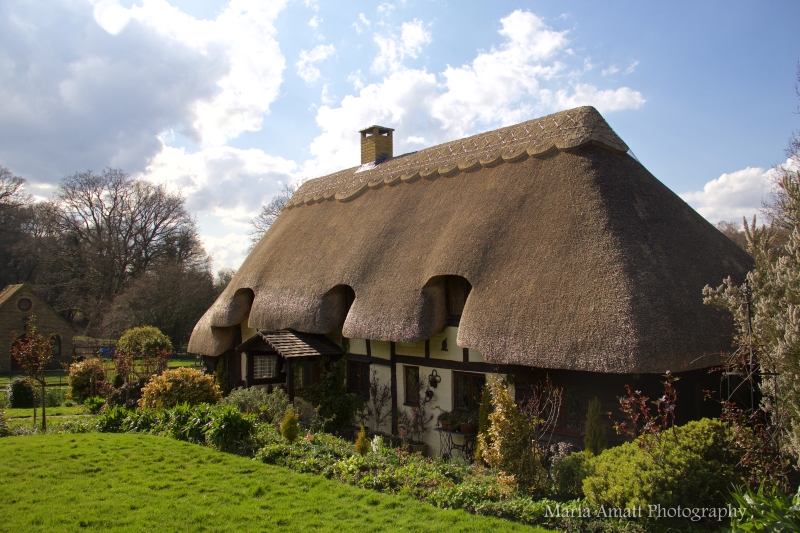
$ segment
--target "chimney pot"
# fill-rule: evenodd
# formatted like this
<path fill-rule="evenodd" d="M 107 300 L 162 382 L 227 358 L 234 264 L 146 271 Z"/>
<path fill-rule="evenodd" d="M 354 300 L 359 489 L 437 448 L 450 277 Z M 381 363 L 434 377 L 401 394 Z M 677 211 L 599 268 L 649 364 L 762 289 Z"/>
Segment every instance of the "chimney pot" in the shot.
<path fill-rule="evenodd" d="M 361 165 L 372 162 L 377 164 L 393 157 L 393 133 L 394 129 L 376 125 L 360 130 L 361 138 Z"/>

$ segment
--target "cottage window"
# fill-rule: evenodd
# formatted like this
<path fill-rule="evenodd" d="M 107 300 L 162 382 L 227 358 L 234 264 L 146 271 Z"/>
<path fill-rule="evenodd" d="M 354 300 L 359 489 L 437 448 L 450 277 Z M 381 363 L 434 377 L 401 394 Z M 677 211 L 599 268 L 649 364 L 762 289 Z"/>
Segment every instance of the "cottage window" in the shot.
<path fill-rule="evenodd" d="M 419 405 L 420 399 L 420 390 L 419 367 L 415 366 L 404 366 L 404 388 L 405 404 L 415 406 Z"/>
<path fill-rule="evenodd" d="M 471 290 L 471 285 L 465 278 L 458 276 L 446 276 L 445 281 L 445 286 L 446 312 L 449 325 L 458 325 L 469 294 Z"/>
<path fill-rule="evenodd" d="M 277 356 L 273 355 L 253 355 L 253 379 L 264 379 L 275 378 L 277 375 Z"/>
<path fill-rule="evenodd" d="M 565 387 L 563 390 L 560 417 L 560 428 L 568 431 L 577 432 L 581 432 L 581 420 L 582 416 L 580 390 L 576 388 L 571 388 Z"/>
<path fill-rule="evenodd" d="M 453 371 L 453 402 L 454 410 L 468 412 L 473 412 L 478 410 L 480 405 L 482 394 L 486 381 L 485 374 L 481 374 L 458 372 Z"/>
<path fill-rule="evenodd" d="M 348 374 L 347 385 L 348 391 L 354 393 L 367 397 L 369 396 L 370 363 L 358 361 L 347 361 L 347 370 Z"/>
<path fill-rule="evenodd" d="M 24 298 L 23 298 L 18 301 L 18 308 L 23 311 L 27 311 L 32 308 L 32 303 L 30 299 Z"/>
<path fill-rule="evenodd" d="M 55 335 L 53 339 L 53 350 L 52 355 L 55 357 L 60 357 L 61 355 L 61 339 L 59 335 Z"/>

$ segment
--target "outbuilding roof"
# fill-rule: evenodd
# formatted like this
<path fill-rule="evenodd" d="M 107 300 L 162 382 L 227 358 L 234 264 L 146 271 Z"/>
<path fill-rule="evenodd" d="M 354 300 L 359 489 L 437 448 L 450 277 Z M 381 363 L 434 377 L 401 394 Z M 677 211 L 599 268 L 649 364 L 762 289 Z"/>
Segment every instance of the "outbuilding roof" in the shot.
<path fill-rule="evenodd" d="M 582 107 L 398 157 L 356 174 L 356 167 L 304 183 L 244 263 L 229 285 L 195 327 L 188 350 L 216 356 L 230 347 L 235 326 L 248 317 L 249 326 L 265 331 L 286 329 L 323 334 L 342 326 L 344 337 L 418 343 L 446 327 L 444 275 L 464 276 L 473 286 L 462 315 L 458 335 L 458 346 L 478 349 L 489 362 L 549 368 L 621 373 L 657 373 L 706 367 L 716 363 L 715 354 L 730 348 L 731 318 L 702 303 L 701 289 L 707 284 L 717 284 L 728 275 L 742 280 L 753 260 L 648 172 L 594 108 Z M 348 286 L 356 295 L 349 309 Z"/>

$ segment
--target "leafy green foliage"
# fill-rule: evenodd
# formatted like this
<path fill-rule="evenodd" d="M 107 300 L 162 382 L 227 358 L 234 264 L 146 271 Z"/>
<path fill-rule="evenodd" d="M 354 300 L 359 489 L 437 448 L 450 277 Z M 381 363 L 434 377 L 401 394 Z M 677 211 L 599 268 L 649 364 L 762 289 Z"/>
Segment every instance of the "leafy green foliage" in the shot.
<path fill-rule="evenodd" d="M 595 396 L 589 403 L 586 422 L 586 434 L 584 438 L 584 443 L 585 449 L 589 451 L 594 455 L 598 455 L 607 447 L 606 432 L 606 428 L 602 421 L 600 412 L 601 406 L 599 399 Z"/>
<path fill-rule="evenodd" d="M 344 359 L 332 362 L 322 361 L 321 365 L 324 369 L 322 373 L 320 382 L 302 388 L 297 391 L 297 395 L 312 404 L 318 411 L 318 416 L 323 420 L 330 421 L 325 429 L 330 430 L 347 428 L 352 426 L 356 413 L 363 408 L 365 400 L 362 396 L 348 392 L 345 383 L 345 363 Z M 299 376 L 300 372 L 295 372 L 295 376 Z"/>
<path fill-rule="evenodd" d="M 166 436 L 176 439 L 210 446 L 223 451 L 236 452 L 246 451 L 252 443 L 251 439 L 256 433 L 255 416 L 241 413 L 235 406 L 219 404 L 215 405 L 204 404 L 196 405 L 180 404 L 170 409 L 156 410 L 146 409 L 128 410 L 118 406 L 112 406 L 99 414 L 96 421 L 97 431 L 111 433 L 128 432 L 145 433 Z"/>
<path fill-rule="evenodd" d="M 728 489 L 732 483 L 741 481 L 741 474 L 737 469 L 737 459 L 726 447 L 728 427 L 719 420 L 702 419 L 675 428 L 675 438 L 666 435 L 660 442 L 651 434 L 642 435 L 635 440 L 605 451 L 588 461 L 589 475 L 583 480 L 583 491 L 590 504 L 626 508 L 642 505 L 657 504 L 667 507 L 673 507 L 691 502 L 695 507 L 717 507 L 726 505 Z"/>
<path fill-rule="evenodd" d="M 287 411 L 281 423 L 280 431 L 284 438 L 290 443 L 294 442 L 297 438 L 299 434 L 299 428 L 298 419 L 293 409 L 289 408 Z"/>
<path fill-rule="evenodd" d="M 355 444 L 355 450 L 359 455 L 363 456 L 370 452 L 372 448 L 371 443 L 367 438 L 365 430 L 362 425 L 357 436 Z"/>
<path fill-rule="evenodd" d="M 217 403 L 221 398 L 221 394 L 212 377 L 194 369 L 183 367 L 178 367 L 153 378 L 147 383 L 142 392 L 142 398 L 139 403 L 140 407 L 155 409 L 170 408 L 183 403 L 194 405 L 205 403 Z"/>
<path fill-rule="evenodd" d="M 102 408 L 106 403 L 106 401 L 103 397 L 99 396 L 94 396 L 87 398 L 84 402 L 84 406 L 88 409 L 90 413 L 95 414 L 99 413 Z"/>
<path fill-rule="evenodd" d="M 136 359 L 146 359 L 144 358 L 156 359 L 160 350 L 173 351 L 173 346 L 171 340 L 156 327 L 148 326 L 143 326 L 130 329 L 124 332 L 119 339 L 117 348 L 131 355 Z"/>
<path fill-rule="evenodd" d="M 29 380 L 22 378 L 13 378 L 6 387 L 6 395 L 8 402 L 8 406 L 12 408 L 32 408 L 34 404 L 34 392 Z"/>
<path fill-rule="evenodd" d="M 241 412 L 259 415 L 259 418 L 268 422 L 277 423 L 285 414 L 289 405 L 288 395 L 282 388 L 277 387 L 271 392 L 267 392 L 267 388 L 258 388 L 253 387 L 249 388 L 234 388 L 227 397 L 222 400 L 223 403 L 236 406 Z"/>
<path fill-rule="evenodd" d="M 70 366 L 68 381 L 73 399 L 82 403 L 87 397 L 100 395 L 106 390 L 106 372 L 102 360 L 98 358 L 89 358 L 82 361 L 74 363 Z"/>
<path fill-rule="evenodd" d="M 556 500 L 566 501 L 581 498 L 583 495 L 582 485 L 584 480 L 589 472 L 587 463 L 593 455 L 589 450 L 570 454 L 553 463 L 550 469 L 550 473 L 552 481 L 551 493 Z"/>
<path fill-rule="evenodd" d="M 791 496 L 786 495 L 777 486 L 773 486 L 765 493 L 765 485 L 761 484 L 756 491 L 748 489 L 734 491 L 732 495 L 740 510 L 740 514 L 732 520 L 732 532 L 766 531 L 800 531 L 800 508 Z"/>

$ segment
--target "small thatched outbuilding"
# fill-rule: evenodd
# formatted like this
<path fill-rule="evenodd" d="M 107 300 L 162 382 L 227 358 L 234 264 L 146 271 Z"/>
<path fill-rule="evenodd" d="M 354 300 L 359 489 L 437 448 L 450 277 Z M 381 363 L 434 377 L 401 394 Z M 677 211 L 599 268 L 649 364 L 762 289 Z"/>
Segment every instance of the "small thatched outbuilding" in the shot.
<path fill-rule="evenodd" d="M 702 390 L 708 387 L 704 369 L 714 365 L 731 344 L 732 319 L 702 303 L 701 289 L 730 275 L 741 281 L 752 259 L 647 171 L 593 107 L 581 107 L 397 157 L 391 157 L 392 129 L 374 126 L 362 131 L 362 165 L 304 183 L 224 291 L 195 327 L 188 351 L 214 357 L 226 356 L 237 381 L 256 383 L 247 351 L 234 348 L 255 336 L 276 359 L 275 373 L 287 358 L 263 336 L 284 330 L 293 335 L 315 335 L 348 349 L 350 389 L 364 390 L 364 375 L 374 368 L 392 385 L 394 406 L 415 401 L 404 389 L 435 372 L 440 379 L 433 402 L 443 410 L 471 408 L 481 376 L 489 371 L 512 375 L 519 396 L 546 373 L 565 390 L 561 430 L 579 436 L 586 403 L 597 394 L 611 411 L 626 382 L 637 388 L 657 387 L 659 376 L 668 370 L 685 375 L 679 387 L 684 417 L 696 417 L 703 413 Z"/>

